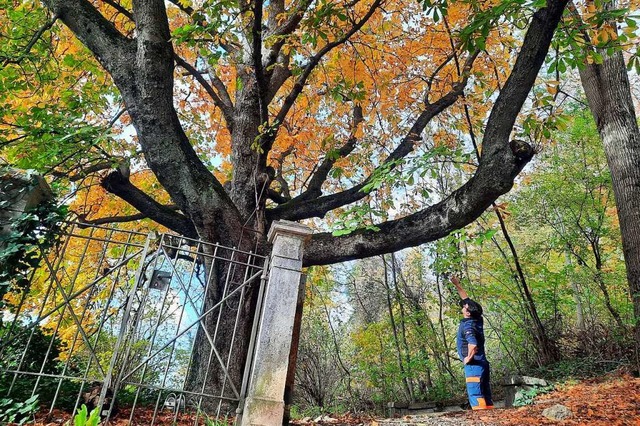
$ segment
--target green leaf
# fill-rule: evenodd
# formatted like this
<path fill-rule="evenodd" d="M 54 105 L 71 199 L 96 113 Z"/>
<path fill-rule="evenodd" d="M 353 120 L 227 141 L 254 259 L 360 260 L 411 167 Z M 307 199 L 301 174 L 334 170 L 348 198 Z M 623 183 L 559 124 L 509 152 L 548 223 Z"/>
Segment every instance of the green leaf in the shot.
<path fill-rule="evenodd" d="M 78 412 L 74 418 L 74 425 L 77 426 L 86 426 L 87 424 L 88 414 L 88 410 L 85 404 L 82 404 L 81 408 L 77 410 L 79 411 Z"/>

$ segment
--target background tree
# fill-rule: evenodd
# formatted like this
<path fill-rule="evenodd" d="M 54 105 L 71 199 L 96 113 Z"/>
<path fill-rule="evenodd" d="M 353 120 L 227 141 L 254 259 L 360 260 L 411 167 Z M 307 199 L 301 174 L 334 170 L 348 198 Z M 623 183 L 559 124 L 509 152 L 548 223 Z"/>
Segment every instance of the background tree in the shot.
<path fill-rule="evenodd" d="M 640 353 L 640 236 L 637 225 L 640 219 L 640 172 L 636 166 L 640 161 L 640 132 L 634 107 L 623 51 L 634 46 L 636 22 L 633 18 L 624 19 L 630 9 L 620 8 L 617 1 L 595 2 L 589 0 L 582 4 L 570 3 L 570 18 L 573 22 L 573 41 L 566 43 L 578 57 L 576 63 L 587 100 L 603 143 L 611 173 L 619 219 L 630 294 L 634 303 L 636 352 Z M 631 57 L 629 65 L 636 64 L 636 68 L 640 67 L 640 59 L 636 50 Z M 620 33 L 621 22 L 624 22 L 625 31 Z"/>

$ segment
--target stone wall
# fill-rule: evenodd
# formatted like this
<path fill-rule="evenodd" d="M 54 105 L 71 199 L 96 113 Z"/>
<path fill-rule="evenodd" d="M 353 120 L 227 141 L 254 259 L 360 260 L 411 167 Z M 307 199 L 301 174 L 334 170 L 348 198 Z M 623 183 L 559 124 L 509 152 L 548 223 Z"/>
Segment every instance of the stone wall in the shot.
<path fill-rule="evenodd" d="M 46 181 L 39 175 L 31 171 L 24 171 L 11 168 L 0 168 L 0 237 L 10 232 L 10 226 L 12 221 L 27 210 L 36 206 L 45 200 L 52 198 L 52 193 Z"/>

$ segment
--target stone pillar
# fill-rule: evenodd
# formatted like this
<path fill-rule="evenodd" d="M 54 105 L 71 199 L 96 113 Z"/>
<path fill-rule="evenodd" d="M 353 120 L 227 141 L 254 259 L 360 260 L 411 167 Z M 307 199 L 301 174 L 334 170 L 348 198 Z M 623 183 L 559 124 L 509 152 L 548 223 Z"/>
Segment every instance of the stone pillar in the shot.
<path fill-rule="evenodd" d="M 281 426 L 284 410 L 284 392 L 287 375 L 292 337 L 301 276 L 303 249 L 304 243 L 310 236 L 312 232 L 310 228 L 290 221 L 276 221 L 268 232 L 268 241 L 273 244 L 271 256 L 269 276 L 265 294 L 251 370 L 249 389 L 244 405 L 241 422 L 241 426 L 258 425 L 266 425 Z"/>
<path fill-rule="evenodd" d="M 0 235 L 5 235 L 11 233 L 11 223 L 23 213 L 28 210 L 35 207 L 46 199 L 52 199 L 52 194 L 50 188 L 43 178 L 31 171 L 24 171 L 6 167 L 0 168 Z"/>

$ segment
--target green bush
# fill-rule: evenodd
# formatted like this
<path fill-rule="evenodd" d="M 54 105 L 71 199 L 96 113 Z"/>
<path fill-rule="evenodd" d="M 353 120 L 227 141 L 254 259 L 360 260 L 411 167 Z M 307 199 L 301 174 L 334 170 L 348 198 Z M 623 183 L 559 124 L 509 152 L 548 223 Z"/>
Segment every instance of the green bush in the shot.
<path fill-rule="evenodd" d="M 516 393 L 513 405 L 517 407 L 521 406 L 530 405 L 534 400 L 536 396 L 544 394 L 550 392 L 555 388 L 553 385 L 534 387 L 527 390 L 521 390 Z"/>
<path fill-rule="evenodd" d="M 21 425 L 33 418 L 34 413 L 38 410 L 38 395 L 32 395 L 30 398 L 23 402 L 16 401 L 12 399 L 0 399 L 0 424 L 15 423 Z"/>

